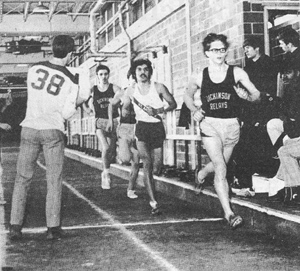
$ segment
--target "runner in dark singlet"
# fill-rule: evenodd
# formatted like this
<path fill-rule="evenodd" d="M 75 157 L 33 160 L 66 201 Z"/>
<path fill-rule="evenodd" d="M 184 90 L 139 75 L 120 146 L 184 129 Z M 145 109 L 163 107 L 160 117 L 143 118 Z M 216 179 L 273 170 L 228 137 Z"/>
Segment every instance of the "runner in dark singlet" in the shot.
<path fill-rule="evenodd" d="M 209 60 L 209 66 L 205 68 L 202 74 L 194 75 L 190 80 L 188 88 L 185 93 L 184 100 L 188 108 L 192 111 L 194 119 L 200 122 L 200 128 L 203 144 L 211 160 L 204 168 L 199 171 L 198 176 L 197 184 L 203 183 L 206 176 L 211 172 L 215 172 L 214 183 L 215 188 L 225 214 L 225 218 L 228 222 L 231 228 L 235 229 L 243 224 L 243 219 L 232 211 L 229 198 L 229 188 L 226 178 L 227 164 L 231 156 L 234 147 L 239 140 L 240 128 L 238 121 L 238 111 L 237 109 L 239 97 L 251 101 L 259 100 L 260 93 L 250 81 L 248 75 L 241 68 L 237 67 L 229 66 L 225 61 L 229 44 L 226 36 L 211 33 L 203 40 L 204 53 Z M 194 96 L 199 88 L 202 107 L 199 108 L 194 105 Z M 237 83 L 241 83 L 247 90 L 237 87 Z"/>

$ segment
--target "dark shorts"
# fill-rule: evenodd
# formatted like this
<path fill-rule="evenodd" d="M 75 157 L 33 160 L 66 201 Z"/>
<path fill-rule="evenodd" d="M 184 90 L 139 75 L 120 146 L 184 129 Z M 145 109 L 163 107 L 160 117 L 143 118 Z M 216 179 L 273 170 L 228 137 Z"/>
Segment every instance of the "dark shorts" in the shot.
<path fill-rule="evenodd" d="M 165 130 L 164 126 L 162 122 L 152 123 L 138 121 L 136 125 L 136 130 L 135 134 L 137 138 L 138 141 L 144 142 L 148 144 L 151 149 L 154 149 L 159 148 L 163 146 L 163 143 L 166 137 Z"/>

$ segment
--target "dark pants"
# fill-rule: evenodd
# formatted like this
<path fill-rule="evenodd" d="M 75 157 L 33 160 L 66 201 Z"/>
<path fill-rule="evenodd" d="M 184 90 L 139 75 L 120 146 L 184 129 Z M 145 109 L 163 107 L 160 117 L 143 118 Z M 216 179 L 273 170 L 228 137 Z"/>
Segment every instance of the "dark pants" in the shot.
<path fill-rule="evenodd" d="M 267 177 L 274 177 L 279 167 L 279 160 L 272 157 L 276 156 L 276 150 L 275 150 L 267 133 L 265 126 L 246 126 L 241 129 L 241 136 L 239 141 L 235 148 L 233 153 L 231 162 L 229 166 L 229 175 L 231 171 L 232 173 L 238 180 L 239 184 L 241 188 L 252 188 L 252 174 L 257 173 L 263 175 Z"/>

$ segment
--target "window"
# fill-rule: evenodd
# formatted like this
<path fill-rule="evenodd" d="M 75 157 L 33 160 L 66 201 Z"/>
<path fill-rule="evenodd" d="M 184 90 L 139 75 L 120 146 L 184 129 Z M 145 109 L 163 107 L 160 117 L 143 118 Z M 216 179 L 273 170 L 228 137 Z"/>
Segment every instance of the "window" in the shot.
<path fill-rule="evenodd" d="M 107 9 L 107 21 L 108 21 L 112 18 L 114 13 L 113 12 L 113 5 L 111 4 L 110 3 Z"/>
<path fill-rule="evenodd" d="M 141 2 L 139 1 L 137 1 L 132 7 L 132 9 L 130 13 L 130 25 L 137 21 L 138 19 L 142 17 L 143 13 L 143 8 L 142 8 L 143 6 Z"/>
<path fill-rule="evenodd" d="M 121 26 L 119 21 L 119 17 L 117 20 L 116 18 L 115 25 L 115 36 L 118 36 L 121 32 L 122 31 Z"/>
<path fill-rule="evenodd" d="M 156 0 L 145 0 L 145 13 L 146 13 L 153 8 L 156 4 Z"/>
<path fill-rule="evenodd" d="M 99 37 L 99 45 L 100 49 L 104 47 L 106 44 L 106 31 L 105 31 L 101 33 Z"/>
<path fill-rule="evenodd" d="M 114 36 L 113 29 L 114 31 L 113 26 L 113 24 L 112 24 L 108 27 L 107 32 L 108 37 L 108 41 L 109 43 L 112 39 L 113 41 Z"/>

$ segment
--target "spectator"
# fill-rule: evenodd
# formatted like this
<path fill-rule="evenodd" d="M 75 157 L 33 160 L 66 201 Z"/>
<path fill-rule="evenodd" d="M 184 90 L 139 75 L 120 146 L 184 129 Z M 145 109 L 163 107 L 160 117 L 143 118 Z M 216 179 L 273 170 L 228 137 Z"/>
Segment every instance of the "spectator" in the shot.
<path fill-rule="evenodd" d="M 270 119 L 278 117 L 279 103 L 280 98 L 276 97 L 277 87 L 277 78 L 278 70 L 274 61 L 268 56 L 264 54 L 264 48 L 262 39 L 258 37 L 252 36 L 245 40 L 243 45 L 246 57 L 246 64 L 244 69 L 247 73 L 251 82 L 255 85 L 256 88 L 263 92 L 262 98 L 260 103 L 254 104 L 247 101 L 242 102 L 241 113 L 240 119 L 242 123 L 241 128 L 241 134 L 240 139 L 233 152 L 232 159 L 234 166 L 234 171 L 235 181 L 232 185 L 232 192 L 240 196 L 250 197 L 255 195 L 252 186 L 252 174 L 257 173 L 262 174 L 272 178 L 277 172 L 279 165 L 279 161 L 273 158 L 273 146 L 266 131 L 266 124 Z"/>
<path fill-rule="evenodd" d="M 269 121 L 268 126 L 269 135 L 274 144 L 280 140 L 282 141 L 283 146 L 279 148 L 278 153 L 280 164 L 279 169 L 275 177 L 269 180 L 270 186 L 269 201 L 283 201 L 286 207 L 291 207 L 300 206 L 300 169 L 299 165 L 300 153 L 300 111 L 299 107 L 300 99 L 300 68 L 298 63 L 292 62 L 286 68 L 283 75 L 284 79 L 288 84 L 283 95 L 282 111 L 281 114 L 280 119 L 273 119 Z M 284 190 L 279 188 L 284 187 Z"/>
<path fill-rule="evenodd" d="M 11 90 L 9 89 L 7 94 L 2 94 L 0 97 L 1 98 L 5 101 L 4 102 L 1 108 L 0 113 L 0 119 L 2 119 L 2 116 L 1 116 L 7 108 L 7 107 L 11 105 L 12 101 Z M 11 125 L 5 122 L 2 121 L 4 120 L 1 120 L 0 125 L 0 129 L 6 132 L 10 131 L 12 129 Z M 0 157 L 0 182 L 2 181 L 3 167 L 2 169 L 1 158 L 3 157 Z M 4 195 L 0 195 L 0 204 L 4 204 L 5 202 L 3 198 L 1 197 Z M 1 135 L 1 142 L 2 140 L 3 139 Z M 1 143 L 2 145 L 2 142 Z"/>
<path fill-rule="evenodd" d="M 10 225 L 10 240 L 16 240 L 21 238 L 27 195 L 30 183 L 32 179 L 36 163 L 40 150 L 43 149 L 46 165 L 47 192 L 46 205 L 47 240 L 60 239 L 63 233 L 61 227 L 61 205 L 62 183 L 62 174 L 64 158 L 64 120 L 72 116 L 76 111 L 76 106 L 82 102 L 78 97 L 78 77 L 71 74 L 65 66 L 70 60 L 72 52 L 74 48 L 74 41 L 70 36 L 64 35 L 60 35 L 55 37 L 52 44 L 53 58 L 49 61 L 38 63 L 34 65 L 29 69 L 27 79 L 27 87 L 28 95 L 26 116 L 22 123 L 20 151 L 17 164 L 17 173 L 13 192 Z"/>
<path fill-rule="evenodd" d="M 202 42 L 205 56 L 209 59 L 209 66 L 205 68 L 201 74 L 196 74 L 192 76 L 185 94 L 184 99 L 187 106 L 193 113 L 194 120 L 200 122 L 200 128 L 203 144 L 211 161 L 202 169 L 198 173 L 197 185 L 201 185 L 209 173 L 214 172 L 214 183 L 216 191 L 220 201 L 227 221 L 231 229 L 235 229 L 239 227 L 243 224 L 243 220 L 241 216 L 235 214 L 231 208 L 229 197 L 229 186 L 226 178 L 227 164 L 231 156 L 234 147 L 237 143 L 239 139 L 240 127 L 238 120 L 238 105 L 240 101 L 240 97 L 249 101 L 254 101 L 259 100 L 260 93 L 250 81 L 248 75 L 241 68 L 228 65 L 225 61 L 229 45 L 227 37 L 221 34 L 209 33 Z M 199 88 L 202 105 L 200 109 L 194 105 L 195 94 Z M 248 91 L 236 86 L 241 83 Z"/>
<path fill-rule="evenodd" d="M 284 57 L 282 68 L 284 68 L 290 65 L 294 67 L 298 65 L 300 65 L 300 57 L 299 40 L 299 36 L 298 32 L 291 27 L 287 27 L 282 30 L 277 37 L 277 39 L 279 43 L 279 45 L 282 49 L 285 52 Z"/>
<path fill-rule="evenodd" d="M 276 96 L 277 92 L 277 79 L 278 69 L 275 62 L 267 55 L 264 52 L 264 44 L 262 38 L 255 36 L 251 36 L 244 40 L 243 47 L 245 52 L 246 58 L 246 64 L 244 69 L 247 73 L 251 81 L 255 86 L 258 89 L 262 92 L 267 93 L 272 96 Z"/>
<path fill-rule="evenodd" d="M 127 190 L 127 196 L 132 199 L 134 199 L 138 197 L 135 192 L 134 187 L 135 189 L 136 181 L 138 176 L 139 168 L 139 155 L 137 150 L 135 136 L 134 134 L 136 121 L 135 114 L 132 103 L 131 102 L 128 108 L 124 108 L 122 101 L 122 97 L 127 90 L 127 86 L 126 88 L 115 96 L 111 103 L 112 109 L 110 106 L 109 113 L 109 119 L 112 119 L 112 113 L 115 107 L 120 107 L 120 123 L 118 129 L 118 156 L 122 164 L 123 163 L 131 163 L 131 168 L 128 187 Z M 128 87 L 134 87 L 136 82 L 133 78 L 131 69 L 130 68 L 127 74 L 128 83 L 129 83 Z"/>
<path fill-rule="evenodd" d="M 99 65 L 96 69 L 97 81 L 97 85 L 94 86 L 91 92 L 92 93 L 88 101 L 83 106 L 84 110 L 90 115 L 95 114 L 96 122 L 96 134 L 99 140 L 101 146 L 103 166 L 104 168 L 101 177 L 102 182 L 101 183 L 102 189 L 111 189 L 111 181 L 109 171 L 111 163 L 115 160 L 116 154 L 116 146 L 117 136 L 116 132 L 118 121 L 119 114 L 116 108 L 113 113 L 113 118 L 114 126 L 108 119 L 108 107 L 112 98 L 114 97 L 117 92 L 121 90 L 117 85 L 109 83 L 110 70 L 107 66 L 103 65 Z"/>
<path fill-rule="evenodd" d="M 133 104 L 137 122 L 135 134 L 137 138 L 137 148 L 143 163 L 144 179 L 144 183 L 150 199 L 150 205 L 152 209 L 151 213 L 155 215 L 160 213 L 157 201 L 155 195 L 155 190 L 153 176 L 161 170 L 162 162 L 162 149 L 165 138 L 165 129 L 160 115 L 175 109 L 177 105 L 173 97 L 164 85 L 151 80 L 152 72 L 153 74 L 152 63 L 146 59 L 140 59 L 133 62 L 132 67 L 133 77 L 137 82 L 134 87 L 129 87 L 126 94 L 123 99 L 124 109 L 128 108 L 131 100 Z M 163 99 L 168 103 L 164 105 Z"/>

